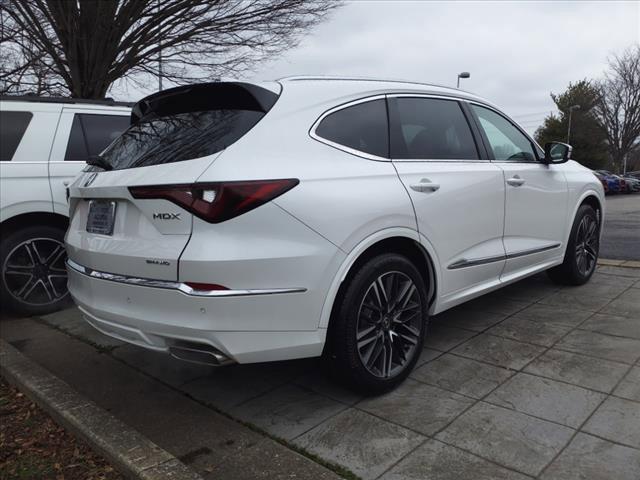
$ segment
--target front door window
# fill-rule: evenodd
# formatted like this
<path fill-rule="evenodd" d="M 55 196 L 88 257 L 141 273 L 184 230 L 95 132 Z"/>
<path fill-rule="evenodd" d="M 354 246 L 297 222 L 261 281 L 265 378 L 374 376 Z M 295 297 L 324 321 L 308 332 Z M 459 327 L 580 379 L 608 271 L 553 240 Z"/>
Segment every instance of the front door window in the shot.
<path fill-rule="evenodd" d="M 498 161 L 515 161 L 532 162 L 538 160 L 533 145 L 529 139 L 505 118 L 489 109 L 472 104 L 471 107 L 479 118 L 480 124 L 489 142 L 489 146 L 493 153 L 493 158 Z"/>

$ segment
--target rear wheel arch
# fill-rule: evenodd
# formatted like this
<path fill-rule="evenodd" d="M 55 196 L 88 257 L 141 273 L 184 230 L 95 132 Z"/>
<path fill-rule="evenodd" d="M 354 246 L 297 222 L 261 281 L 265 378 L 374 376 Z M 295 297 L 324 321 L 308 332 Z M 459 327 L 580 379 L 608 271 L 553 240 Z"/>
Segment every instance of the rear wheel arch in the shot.
<path fill-rule="evenodd" d="M 378 232 L 375 239 L 371 239 L 359 248 L 355 248 L 356 255 L 352 258 L 348 257 L 336 276 L 334 283 L 327 296 L 321 319 L 320 328 L 330 328 L 334 310 L 351 278 L 356 274 L 360 267 L 370 259 L 382 253 L 396 253 L 404 256 L 410 260 L 421 273 L 428 289 L 427 295 L 430 307 L 436 298 L 437 280 L 435 265 L 431 256 L 424 246 L 420 244 L 417 240 L 415 231 L 396 231 L 392 232 Z"/>
<path fill-rule="evenodd" d="M 407 237 L 399 236 L 395 236 L 380 240 L 370 246 L 359 255 L 350 267 L 341 284 L 345 285 L 349 278 L 355 274 L 360 266 L 370 259 L 382 253 L 396 253 L 405 256 L 413 263 L 423 276 L 425 283 L 429 289 L 427 293 L 430 303 L 432 302 L 435 292 L 435 277 L 432 259 L 422 245 L 415 240 Z"/>
<path fill-rule="evenodd" d="M 428 323 L 428 290 L 423 274 L 408 256 L 410 252 L 398 253 L 385 248 L 370 256 L 365 256 L 364 263 L 355 265 L 353 276 L 349 275 L 343 285 L 344 293 L 339 295 L 334 306 L 334 316 L 327 333 L 328 337 L 323 355 L 330 374 L 350 387 L 368 394 L 377 394 L 390 390 L 404 380 L 416 365 L 423 347 Z"/>
<path fill-rule="evenodd" d="M 0 224 L 0 228 L 2 231 L 4 236 L 27 227 L 37 226 L 42 225 L 61 229 L 66 231 L 69 221 L 67 216 L 49 212 L 30 212 L 28 213 L 20 214 L 7 219 Z"/>

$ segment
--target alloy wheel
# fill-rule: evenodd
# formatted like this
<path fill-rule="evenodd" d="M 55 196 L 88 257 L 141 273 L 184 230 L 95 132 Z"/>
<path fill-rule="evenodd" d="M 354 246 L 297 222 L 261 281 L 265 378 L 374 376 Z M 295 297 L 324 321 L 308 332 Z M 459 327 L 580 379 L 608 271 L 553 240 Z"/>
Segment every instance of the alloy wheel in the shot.
<path fill-rule="evenodd" d="M 576 262 L 579 273 L 584 276 L 588 276 L 595 267 L 598 254 L 598 227 L 596 219 L 589 215 L 585 215 L 580 222 L 577 232 L 576 239 Z"/>
<path fill-rule="evenodd" d="M 67 273 L 65 265 L 66 254 L 64 245 L 58 240 L 43 237 L 29 239 L 15 246 L 8 254 L 2 266 L 2 275 L 9 294 L 22 303 L 34 306 L 43 306 L 57 302 L 67 295 Z"/>
<path fill-rule="evenodd" d="M 401 372 L 414 355 L 422 333 L 423 312 L 420 294 L 417 287 L 410 277 L 401 272 L 395 271 L 382 274 L 368 287 L 360 306 L 357 319 L 356 336 L 358 355 L 364 367 L 373 375 L 380 378 L 392 378 Z"/>

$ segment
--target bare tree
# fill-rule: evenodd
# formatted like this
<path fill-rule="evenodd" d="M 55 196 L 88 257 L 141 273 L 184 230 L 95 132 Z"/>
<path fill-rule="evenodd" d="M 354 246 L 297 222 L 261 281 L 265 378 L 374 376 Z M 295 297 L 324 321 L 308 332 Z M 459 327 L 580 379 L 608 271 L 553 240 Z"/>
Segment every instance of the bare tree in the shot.
<path fill-rule="evenodd" d="M 148 78 L 149 74 L 162 77 L 173 83 L 209 80 L 243 72 L 262 60 L 294 46 L 302 34 L 324 19 L 341 2 L 317 0 L 0 0 L 0 90 L 17 93 L 27 90 L 51 93 L 65 88 L 74 97 L 103 98 L 114 81 L 125 79 L 139 84 Z"/>
<path fill-rule="evenodd" d="M 605 79 L 599 84 L 600 100 L 596 107 L 597 114 L 600 122 L 606 131 L 609 154 L 616 168 L 621 168 L 627 155 L 640 148 L 640 45 L 636 45 L 613 57 L 609 61 L 609 71 L 605 73 Z"/>
<path fill-rule="evenodd" d="M 31 41 L 20 32 L 16 32 L 10 41 L 0 41 L 0 90 L 0 94 L 10 93 L 15 94 L 56 95 L 63 95 L 68 92 L 66 87 L 52 67 L 48 57 L 38 52 L 34 49 Z"/>

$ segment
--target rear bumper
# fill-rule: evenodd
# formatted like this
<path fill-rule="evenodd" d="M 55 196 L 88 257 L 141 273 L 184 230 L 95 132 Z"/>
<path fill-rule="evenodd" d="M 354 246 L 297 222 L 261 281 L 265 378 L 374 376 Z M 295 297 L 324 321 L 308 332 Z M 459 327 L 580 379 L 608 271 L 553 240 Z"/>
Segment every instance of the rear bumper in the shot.
<path fill-rule="evenodd" d="M 168 352 L 177 341 L 185 341 L 213 347 L 235 362 L 248 363 L 320 356 L 324 344 L 326 329 L 297 330 L 290 328 L 297 323 L 304 325 L 304 316 L 308 309 L 308 295 L 313 294 L 300 288 L 264 290 L 256 292 L 241 290 L 205 295 L 185 290 L 179 282 L 165 282 L 154 284 L 134 283 L 141 280 L 93 271 L 71 262 L 68 269 L 70 293 L 87 321 L 97 329 L 110 336 L 150 349 Z"/>

